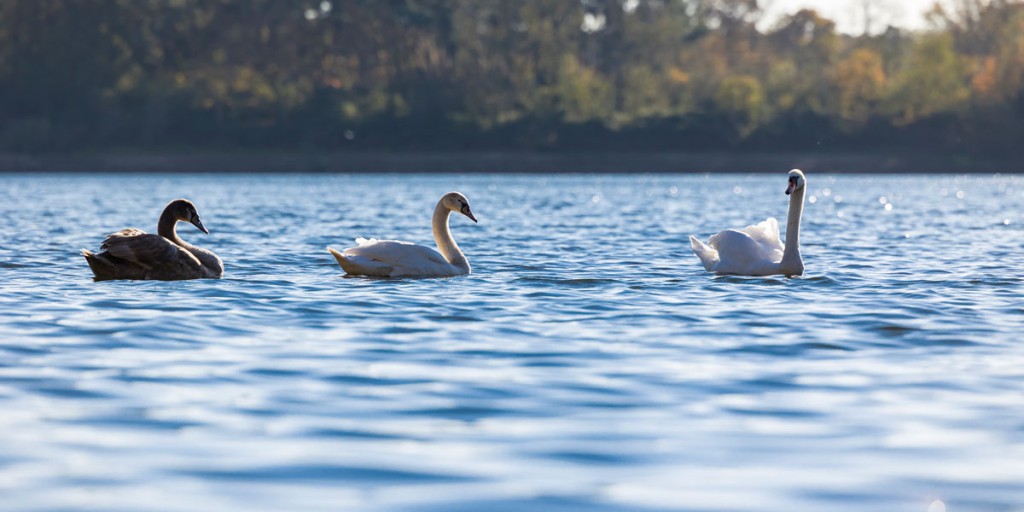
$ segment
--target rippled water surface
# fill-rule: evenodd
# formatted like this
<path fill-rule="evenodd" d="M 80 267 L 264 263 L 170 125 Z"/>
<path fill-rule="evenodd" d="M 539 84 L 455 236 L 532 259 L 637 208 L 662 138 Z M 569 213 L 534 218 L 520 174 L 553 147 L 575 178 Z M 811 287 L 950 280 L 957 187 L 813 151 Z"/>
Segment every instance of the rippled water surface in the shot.
<path fill-rule="evenodd" d="M 1024 178 L 995 176 L 823 176 L 811 170 L 802 236 L 806 275 L 796 279 L 713 277 L 701 268 L 686 239 L 786 214 L 785 175 L 657 176 L 218 176 L 0 176 L 0 509 L 148 511 L 209 510 L 623 510 L 805 510 L 1008 511 L 1024 511 Z M 181 282 L 94 282 L 79 249 L 96 249 L 105 234 L 129 226 L 153 231 L 162 206 L 177 196 L 194 200 L 211 235 L 182 225 L 182 237 L 217 252 L 226 264 L 224 279 Z M 422 280 L 346 278 L 324 246 L 347 247 L 356 236 L 388 237 L 432 245 L 430 217 L 435 201 L 448 190 L 464 191 L 481 223 L 453 217 L 452 229 L 475 271 L 468 277 Z"/>

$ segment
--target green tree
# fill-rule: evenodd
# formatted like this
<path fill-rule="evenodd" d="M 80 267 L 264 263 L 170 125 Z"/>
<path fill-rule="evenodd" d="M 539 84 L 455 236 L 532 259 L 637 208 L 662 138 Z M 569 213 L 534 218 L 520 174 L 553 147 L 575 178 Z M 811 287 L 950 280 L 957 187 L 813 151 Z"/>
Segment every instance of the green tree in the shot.
<path fill-rule="evenodd" d="M 130 63 L 132 56 L 123 33 L 131 28 L 132 23 L 115 0 L 4 0 L 0 5 L 0 96 L 0 117 L 8 123 L 0 138 L 29 149 L 73 144 L 77 140 L 89 140 L 101 134 L 89 127 L 90 122 L 102 113 L 107 93 Z M 20 132 L 27 129 L 37 140 L 24 140 Z"/>
<path fill-rule="evenodd" d="M 958 113 L 968 98 L 969 94 L 963 62 L 954 49 L 952 37 L 948 34 L 939 33 L 922 36 L 915 44 L 903 67 L 895 79 L 894 87 L 887 99 L 887 107 L 891 111 L 896 123 L 903 125 L 943 112 Z"/>
<path fill-rule="evenodd" d="M 728 77 L 723 81 L 713 99 L 716 108 L 728 118 L 741 138 L 751 133 L 757 126 L 762 116 L 764 105 L 764 94 L 761 84 L 755 77 L 741 75 Z"/>

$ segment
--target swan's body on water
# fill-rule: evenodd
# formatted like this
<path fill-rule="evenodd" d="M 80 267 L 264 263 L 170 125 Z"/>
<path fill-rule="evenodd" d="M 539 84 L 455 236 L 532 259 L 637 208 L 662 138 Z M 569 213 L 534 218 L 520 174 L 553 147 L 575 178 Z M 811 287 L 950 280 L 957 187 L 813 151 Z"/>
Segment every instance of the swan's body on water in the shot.
<path fill-rule="evenodd" d="M 707 271 L 719 274 L 762 276 L 779 274 L 789 276 L 802 275 L 804 268 L 799 249 L 799 232 L 804 200 L 806 179 L 801 170 L 791 170 L 788 176 L 788 187 L 785 193 L 790 196 L 790 201 L 785 244 L 781 241 L 778 223 L 775 218 L 769 218 L 759 224 L 751 225 L 739 230 L 727 229 L 711 237 L 707 245 L 694 236 L 690 236 L 691 246 Z"/>
<path fill-rule="evenodd" d="M 195 205 L 186 199 L 177 199 L 169 203 L 164 209 L 158 222 L 157 234 L 148 234 L 136 228 L 127 228 L 107 236 L 101 245 L 101 252 L 96 253 L 83 249 L 82 253 L 93 272 L 97 280 L 125 279 L 134 280 L 178 280 L 221 277 L 223 273 L 223 264 L 217 255 L 208 250 L 194 246 L 182 240 L 176 233 L 176 226 L 179 221 L 189 222 L 203 232 L 210 233 L 201 221 Z"/>
<path fill-rule="evenodd" d="M 432 226 L 434 238 L 440 252 L 427 247 L 401 241 L 356 238 L 357 245 L 340 252 L 332 248 L 327 248 L 336 259 L 347 274 L 381 277 L 446 277 L 469 274 L 471 269 L 468 261 L 452 237 L 449 227 L 449 217 L 452 212 L 458 212 L 477 222 L 464 195 L 457 192 L 450 192 L 442 197 L 436 205 L 432 220 Z"/>

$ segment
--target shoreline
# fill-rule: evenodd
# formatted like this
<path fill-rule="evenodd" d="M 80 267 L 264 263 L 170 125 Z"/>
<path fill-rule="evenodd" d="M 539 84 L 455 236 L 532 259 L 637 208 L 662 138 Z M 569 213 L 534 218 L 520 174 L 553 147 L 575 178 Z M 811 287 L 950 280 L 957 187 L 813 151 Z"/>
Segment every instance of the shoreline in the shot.
<path fill-rule="evenodd" d="M 511 151 L 435 152 L 412 151 L 287 152 L 236 151 L 232 152 L 206 152 L 98 153 L 55 155 L 0 154 L 0 173 L 85 173 L 92 172 L 125 173 L 141 172 L 146 173 L 180 172 L 185 173 L 579 173 L 742 173 L 777 172 L 797 168 L 829 173 L 1024 173 L 1024 158 L 981 159 L 972 157 L 931 154 L 804 153 L 798 152 L 759 153 L 699 152 L 563 152 Z"/>

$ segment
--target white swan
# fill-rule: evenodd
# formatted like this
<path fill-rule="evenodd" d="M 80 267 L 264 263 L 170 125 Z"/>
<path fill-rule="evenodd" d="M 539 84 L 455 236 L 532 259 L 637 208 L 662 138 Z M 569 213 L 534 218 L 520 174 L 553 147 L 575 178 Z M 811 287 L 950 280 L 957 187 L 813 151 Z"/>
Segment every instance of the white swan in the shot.
<path fill-rule="evenodd" d="M 793 169 L 788 176 L 788 187 L 785 193 L 790 196 L 790 201 L 785 246 L 780 240 L 778 221 L 774 218 L 770 218 L 756 225 L 747 226 L 741 230 L 727 229 L 711 237 L 707 245 L 694 236 L 690 236 L 691 246 L 707 271 L 723 274 L 761 276 L 781 274 L 787 276 L 802 275 L 804 268 L 799 248 L 799 232 L 805 193 L 805 177 L 801 170 Z"/>
<path fill-rule="evenodd" d="M 357 246 L 348 248 L 341 252 L 329 247 L 327 248 L 334 256 L 347 274 L 383 277 L 445 277 L 470 274 L 471 269 L 467 259 L 453 239 L 449 227 L 449 217 L 452 212 L 458 212 L 477 222 L 464 195 L 457 192 L 446 193 L 438 202 L 433 213 L 432 225 L 434 238 L 440 253 L 430 248 L 402 241 L 356 238 Z"/>

